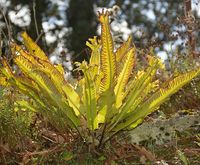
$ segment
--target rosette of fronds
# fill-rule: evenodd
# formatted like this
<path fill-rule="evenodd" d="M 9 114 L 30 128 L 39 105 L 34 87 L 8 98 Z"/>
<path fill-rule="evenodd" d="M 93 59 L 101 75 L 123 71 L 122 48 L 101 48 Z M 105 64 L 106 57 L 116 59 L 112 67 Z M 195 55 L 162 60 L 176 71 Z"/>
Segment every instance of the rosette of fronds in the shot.
<path fill-rule="evenodd" d="M 109 12 L 103 12 L 98 15 L 101 26 L 101 38 L 99 39 L 96 37 L 89 39 L 86 44 L 91 50 L 91 57 L 89 63 L 85 62 L 77 63 L 78 68 L 83 74 L 81 80 L 77 80 L 76 84 L 71 84 L 65 80 L 63 66 L 51 64 L 44 52 L 35 44 L 26 33 L 22 33 L 25 48 L 14 43 L 12 45 L 12 51 L 14 58 L 14 62 L 18 67 L 21 73 L 17 74 L 11 69 L 6 59 L 2 59 L 3 68 L 1 68 L 2 80 L 1 85 L 8 84 L 28 97 L 28 99 L 16 102 L 16 105 L 25 109 L 40 113 L 48 119 L 51 124 L 61 131 L 64 132 L 69 130 L 78 132 L 87 144 L 92 143 L 96 146 L 100 147 L 108 141 L 119 132 L 124 130 L 136 128 L 143 120 L 146 116 L 158 109 L 163 102 L 199 74 L 200 69 L 194 70 L 178 76 L 162 84 L 156 79 L 156 74 L 158 70 L 163 69 L 164 66 L 159 58 L 151 55 L 147 55 L 147 59 L 148 65 L 142 70 L 136 70 L 136 47 L 132 45 L 131 37 L 124 43 L 120 47 L 115 50 L 109 23 Z"/>

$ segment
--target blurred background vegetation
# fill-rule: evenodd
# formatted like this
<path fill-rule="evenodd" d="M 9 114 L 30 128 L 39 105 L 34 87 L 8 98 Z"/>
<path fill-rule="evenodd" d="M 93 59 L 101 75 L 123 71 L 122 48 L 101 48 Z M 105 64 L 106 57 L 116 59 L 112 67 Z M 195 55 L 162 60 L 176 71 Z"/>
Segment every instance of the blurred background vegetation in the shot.
<path fill-rule="evenodd" d="M 118 42 L 122 42 L 128 38 L 128 35 L 132 35 L 134 40 L 135 45 L 139 48 L 147 49 L 151 46 L 153 46 L 155 51 L 164 59 L 167 59 L 167 55 L 172 55 L 172 51 L 183 52 L 185 47 L 188 43 L 189 39 L 189 35 L 199 36 L 199 24 L 196 24 L 200 17 L 200 5 L 199 0 L 193 0 L 189 2 L 191 6 L 192 12 L 187 13 L 185 5 L 186 0 L 179 0 L 175 1 L 171 0 L 147 0 L 92 0 L 26 0 L 0 0 L 0 6 L 1 10 L 0 17 L 0 23 L 1 35 L 5 35 L 17 39 L 19 36 L 19 32 L 27 31 L 33 39 L 37 40 L 39 44 L 46 52 L 50 56 L 69 56 L 66 64 L 70 70 L 72 69 L 69 63 L 67 63 L 70 57 L 74 61 L 88 60 L 89 54 L 85 46 L 85 43 L 88 38 L 98 34 L 99 30 L 96 14 L 102 8 L 106 7 L 113 11 L 113 19 L 111 20 L 112 30 Z M 196 37 L 195 48 L 192 46 L 194 53 L 199 52 L 199 38 Z M 58 58 L 52 57 L 53 62 Z M 117 38 L 119 34 L 123 36 Z M 112 7 L 116 4 L 118 7 Z M 189 12 L 190 8 L 186 8 Z"/>

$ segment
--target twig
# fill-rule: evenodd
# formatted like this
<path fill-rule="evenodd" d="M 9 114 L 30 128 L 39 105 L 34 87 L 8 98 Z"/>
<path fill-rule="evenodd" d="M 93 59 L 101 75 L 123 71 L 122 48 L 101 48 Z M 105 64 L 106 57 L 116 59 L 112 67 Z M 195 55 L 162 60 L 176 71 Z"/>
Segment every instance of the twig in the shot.
<path fill-rule="evenodd" d="M 11 29 L 8 22 L 8 19 L 7 19 L 5 14 L 2 8 L 0 6 L 0 12 L 2 13 L 6 26 L 8 34 L 8 40 L 7 38 L 8 42 L 7 44 L 10 45 L 10 41 L 11 43 L 12 41 Z M 3 33 L 4 36 L 6 36 L 4 32 L 3 31 L 4 30 L 1 30 Z M 9 45 L 9 50 L 11 53 L 11 49 Z M 11 57 L 12 59 L 12 56 Z"/>
<path fill-rule="evenodd" d="M 196 38 L 194 35 L 195 26 L 194 28 L 195 19 L 194 15 L 192 13 L 192 4 L 191 0 L 184 0 L 184 9 L 185 21 L 188 27 L 188 31 L 187 29 L 188 34 L 188 38 L 190 46 L 191 53 L 194 59 L 195 56 L 196 58 L 195 50 L 196 52 Z"/>
<path fill-rule="evenodd" d="M 35 41 L 36 44 L 44 33 L 43 29 L 37 37 Z"/>
<path fill-rule="evenodd" d="M 99 139 L 99 143 L 98 148 L 100 148 L 102 144 L 104 137 L 107 125 L 107 123 L 105 123 L 103 129 L 100 140 Z"/>
<path fill-rule="evenodd" d="M 28 157 L 37 155 L 44 156 L 51 153 L 60 152 L 66 150 L 65 148 L 61 148 L 57 146 L 55 147 L 54 148 L 45 150 L 32 152 L 26 151 L 27 152 L 17 153 L 17 152 L 14 154 L 21 155 L 22 155 L 26 158 L 28 158 Z"/>
<path fill-rule="evenodd" d="M 6 152 L 11 153 L 10 149 L 5 147 L 5 145 L 1 144 L 0 143 L 0 148 L 6 151 Z"/>
<path fill-rule="evenodd" d="M 37 22 L 36 15 L 36 9 L 35 11 L 36 7 L 36 3 L 35 0 L 33 0 L 33 8 L 34 20 L 36 32 L 38 37 L 40 36 L 39 33 Z"/>
<path fill-rule="evenodd" d="M 8 21 L 2 8 L 0 8 L 0 10 L 3 16 L 6 26 L 8 32 L 9 40 L 7 41 L 11 41 L 11 32 Z"/>
<path fill-rule="evenodd" d="M 53 143 L 57 143 L 57 142 L 53 140 L 46 136 L 42 135 L 43 138 Z"/>

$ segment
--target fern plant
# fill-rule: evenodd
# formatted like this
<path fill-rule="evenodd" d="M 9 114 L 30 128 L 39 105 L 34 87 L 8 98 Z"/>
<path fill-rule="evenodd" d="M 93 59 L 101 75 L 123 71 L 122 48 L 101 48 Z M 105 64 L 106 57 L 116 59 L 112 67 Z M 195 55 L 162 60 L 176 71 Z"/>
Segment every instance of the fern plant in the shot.
<path fill-rule="evenodd" d="M 17 101 L 15 105 L 25 109 L 40 113 L 47 118 L 52 125 L 63 133 L 67 131 L 76 132 L 81 136 L 85 144 L 94 148 L 99 149 L 114 136 L 121 131 L 137 127 L 147 115 L 157 110 L 162 103 L 173 94 L 199 74 L 200 69 L 194 70 L 178 76 L 163 84 L 159 83 L 155 76 L 158 70 L 164 67 L 160 59 L 148 54 L 148 66 L 141 70 L 137 71 L 134 69 L 136 64 L 136 48 L 132 44 L 131 37 L 117 49 L 115 49 L 110 29 L 109 20 L 109 12 L 102 11 L 99 15 L 99 20 L 101 24 L 101 40 L 96 37 L 90 39 L 86 44 L 91 50 L 91 57 L 89 63 L 85 62 L 77 63 L 78 68 L 83 74 L 83 78 L 75 83 L 77 84 L 70 84 L 64 77 L 64 68 L 60 65 L 55 65 L 51 64 L 44 52 L 32 40 L 26 33 L 22 33 L 22 37 L 26 48 L 15 43 L 12 44 L 12 51 L 14 58 L 14 62 L 22 73 L 18 74 L 12 71 L 6 59 L 1 60 L 3 67 L 1 70 L 2 78 L 1 85 L 7 84 L 27 96 L 27 99 Z"/>
<path fill-rule="evenodd" d="M 14 104 L 15 100 L 19 97 L 16 92 L 12 91 L 12 89 L 8 88 L 9 87 L 3 89 L 2 90 L 0 86 L 0 142 L 2 146 L 7 144 L 7 149 L 10 153 L 11 152 L 18 147 L 18 148 L 23 149 L 25 149 L 24 145 L 26 141 L 30 136 L 30 130 L 29 128 L 31 124 L 32 120 L 33 113 L 29 111 L 17 112 L 16 111 Z M 1 161 L 1 157 L 2 159 L 5 155 L 4 154 L 0 156 L 0 163 Z M 5 148 L 1 148 L 0 151 L 2 151 L 2 153 L 6 152 L 3 150 L 1 150 Z"/>

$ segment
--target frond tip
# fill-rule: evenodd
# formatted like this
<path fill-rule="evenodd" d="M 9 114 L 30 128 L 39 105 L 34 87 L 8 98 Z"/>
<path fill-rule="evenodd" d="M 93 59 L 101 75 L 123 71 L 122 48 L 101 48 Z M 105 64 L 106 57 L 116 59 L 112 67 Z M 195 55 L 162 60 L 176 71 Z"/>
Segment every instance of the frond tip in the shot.
<path fill-rule="evenodd" d="M 23 39 L 24 43 L 24 44 L 31 55 L 36 56 L 34 57 L 38 58 L 45 60 L 48 60 L 47 56 L 45 54 L 41 48 L 30 38 L 26 32 L 22 32 L 21 35 Z"/>

